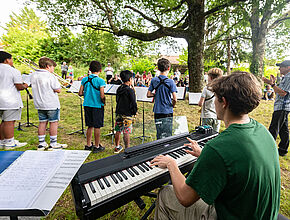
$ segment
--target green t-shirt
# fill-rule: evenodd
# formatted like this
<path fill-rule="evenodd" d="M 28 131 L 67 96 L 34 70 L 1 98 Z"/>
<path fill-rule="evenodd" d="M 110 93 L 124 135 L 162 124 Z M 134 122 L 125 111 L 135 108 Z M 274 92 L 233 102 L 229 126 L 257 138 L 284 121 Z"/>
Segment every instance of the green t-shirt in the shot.
<path fill-rule="evenodd" d="M 280 172 L 278 152 L 274 139 L 265 127 L 256 121 L 252 119 L 248 124 L 232 124 L 223 132 L 218 136 L 207 143 L 204 148 L 193 169 L 187 179 L 186 184 L 192 187 L 207 204 L 214 204 L 219 219 L 277 219 L 279 209 L 280 197 Z"/>

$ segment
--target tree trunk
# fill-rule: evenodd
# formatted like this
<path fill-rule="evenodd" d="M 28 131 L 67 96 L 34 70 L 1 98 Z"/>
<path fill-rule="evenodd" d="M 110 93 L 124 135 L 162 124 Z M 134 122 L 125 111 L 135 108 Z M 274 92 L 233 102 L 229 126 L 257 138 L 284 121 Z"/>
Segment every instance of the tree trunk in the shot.
<path fill-rule="evenodd" d="M 231 71 L 230 65 L 231 61 L 231 44 L 230 35 L 228 35 L 227 46 L 227 75 L 230 75 Z"/>
<path fill-rule="evenodd" d="M 205 25 L 204 6 L 204 0 L 197 0 L 193 2 L 195 3 L 189 5 L 190 15 L 189 20 L 190 18 L 188 34 L 186 38 L 188 45 L 188 59 L 189 81 L 189 92 L 201 92 L 203 85 L 203 72 L 204 68 L 203 63 L 204 39 Z"/>
<path fill-rule="evenodd" d="M 263 31 L 260 27 L 257 31 L 253 31 L 252 34 L 252 39 L 251 39 L 253 47 L 253 51 L 251 63 L 250 68 L 250 72 L 252 73 L 259 78 L 263 76 L 264 72 L 264 65 L 265 45 L 265 40 L 266 34 L 264 29 Z"/>
<path fill-rule="evenodd" d="M 272 14 L 271 8 L 268 8 L 268 10 L 264 10 L 263 17 L 261 20 L 259 16 L 260 7 L 259 3 L 260 4 L 259 0 L 253 0 L 252 3 L 252 15 L 250 19 L 251 28 L 252 34 L 251 38 L 252 44 L 253 52 L 251 60 L 250 71 L 252 73 L 257 77 L 260 78 L 263 76 L 264 70 L 264 65 L 265 45 L 265 41 L 267 33 L 268 21 L 269 23 L 271 12 Z"/>

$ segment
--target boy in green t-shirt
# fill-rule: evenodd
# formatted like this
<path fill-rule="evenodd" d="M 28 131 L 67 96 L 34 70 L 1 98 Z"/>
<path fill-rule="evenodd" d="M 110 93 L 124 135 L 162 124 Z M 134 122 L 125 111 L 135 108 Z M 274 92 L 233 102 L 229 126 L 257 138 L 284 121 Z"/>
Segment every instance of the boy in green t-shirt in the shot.
<path fill-rule="evenodd" d="M 273 138 L 266 128 L 255 120 L 249 118 L 248 114 L 260 104 L 261 91 L 255 76 L 246 72 L 235 72 L 228 76 L 220 77 L 212 82 L 211 88 L 215 95 L 215 105 L 217 118 L 224 121 L 226 128 L 220 135 L 206 143 L 202 151 L 196 142 L 188 138 L 190 143 L 185 145 L 192 148 L 186 152 L 199 158 L 186 180 L 172 157 L 160 155 L 152 160 L 152 166 L 157 165 L 162 168 L 168 168 L 173 186 L 162 187 L 158 195 L 155 214 L 155 219 L 260 219 L 277 219 L 280 200 L 280 172 L 277 147 Z"/>

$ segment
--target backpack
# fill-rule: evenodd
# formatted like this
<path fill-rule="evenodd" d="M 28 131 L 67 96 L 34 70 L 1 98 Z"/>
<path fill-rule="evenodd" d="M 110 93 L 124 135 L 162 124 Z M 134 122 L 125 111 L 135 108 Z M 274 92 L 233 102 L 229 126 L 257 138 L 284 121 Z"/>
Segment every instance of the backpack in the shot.
<path fill-rule="evenodd" d="M 100 91 L 100 88 L 95 87 L 93 83 L 92 84 L 92 79 L 96 78 L 98 76 L 89 77 L 88 75 L 88 80 L 85 82 L 83 86 L 85 87 L 85 85 L 89 82 L 93 88 L 97 90 L 98 91 Z"/>
<path fill-rule="evenodd" d="M 158 78 L 160 81 L 158 85 L 157 84 L 156 88 L 153 87 L 153 91 L 154 90 L 154 88 L 156 92 L 157 90 L 161 84 L 164 84 L 170 91 L 170 86 L 169 85 L 165 83 L 165 80 L 169 79 L 167 77 L 163 79 L 159 76 L 158 77 Z"/>

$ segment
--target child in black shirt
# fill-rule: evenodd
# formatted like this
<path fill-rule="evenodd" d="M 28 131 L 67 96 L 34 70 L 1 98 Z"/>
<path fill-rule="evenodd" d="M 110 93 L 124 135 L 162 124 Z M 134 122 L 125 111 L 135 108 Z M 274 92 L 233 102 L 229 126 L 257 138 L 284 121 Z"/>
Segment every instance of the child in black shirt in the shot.
<path fill-rule="evenodd" d="M 123 137 L 125 145 L 125 148 L 128 148 L 130 144 L 130 134 L 132 131 L 132 125 L 133 117 L 137 112 L 137 108 L 136 97 L 134 89 L 130 87 L 133 83 L 133 75 L 131 71 L 127 70 L 120 72 L 120 76 L 123 83 L 117 90 L 116 97 L 116 116 L 115 131 L 116 131 L 115 138 L 115 143 L 116 147 L 115 148 L 114 153 L 118 153 L 123 150 L 122 146 L 120 144 L 121 134 L 123 131 Z"/>

